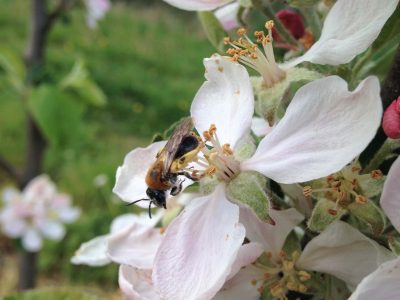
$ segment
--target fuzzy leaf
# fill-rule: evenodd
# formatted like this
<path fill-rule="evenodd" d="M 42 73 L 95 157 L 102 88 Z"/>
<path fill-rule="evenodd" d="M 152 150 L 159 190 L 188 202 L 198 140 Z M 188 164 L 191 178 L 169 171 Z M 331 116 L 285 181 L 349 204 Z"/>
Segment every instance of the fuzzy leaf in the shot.
<path fill-rule="evenodd" d="M 372 201 L 368 200 L 365 204 L 352 203 L 347 207 L 350 213 L 355 217 L 361 221 L 369 225 L 370 229 L 371 229 L 373 234 L 376 236 L 380 235 L 383 231 L 385 227 L 385 216 L 381 209 Z"/>
<path fill-rule="evenodd" d="M 242 172 L 227 185 L 227 195 L 230 200 L 236 203 L 249 207 L 253 210 L 260 220 L 265 221 L 263 222 L 274 223 L 269 216 L 269 212 L 270 204 L 268 196 L 266 192 L 267 179 L 259 173 L 250 171 L 252 172 Z"/>
<path fill-rule="evenodd" d="M 335 210 L 335 203 L 326 199 L 322 198 L 323 199 L 319 199 L 314 208 L 308 223 L 309 228 L 313 231 L 322 232 L 329 225 L 340 218 L 346 211 L 338 207 L 336 215 L 328 212 L 331 210 Z"/>

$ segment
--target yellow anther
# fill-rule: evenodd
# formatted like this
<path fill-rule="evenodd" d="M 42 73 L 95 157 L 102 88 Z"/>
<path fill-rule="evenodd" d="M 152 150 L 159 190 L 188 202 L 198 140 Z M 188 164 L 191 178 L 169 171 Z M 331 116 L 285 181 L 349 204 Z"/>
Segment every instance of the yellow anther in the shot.
<path fill-rule="evenodd" d="M 333 209 L 328 209 L 328 213 L 333 216 L 336 216 L 338 212 L 337 210 Z"/>
<path fill-rule="evenodd" d="M 298 251 L 293 251 L 292 255 L 292 259 L 293 261 L 297 261 L 297 260 L 300 256 L 300 252 Z"/>
<path fill-rule="evenodd" d="M 265 28 L 269 30 L 270 30 L 274 27 L 274 23 L 273 20 L 270 20 L 265 23 Z"/>
<path fill-rule="evenodd" d="M 256 279 L 252 279 L 254 280 L 251 280 L 251 283 L 254 287 L 257 283 L 257 280 Z"/>
<path fill-rule="evenodd" d="M 300 281 L 304 282 L 305 281 L 309 280 L 311 277 L 311 275 L 307 272 L 302 270 L 298 272 L 299 277 Z"/>
<path fill-rule="evenodd" d="M 250 58 L 255 59 L 259 58 L 258 57 L 256 53 L 252 53 L 250 56 Z"/>
<path fill-rule="evenodd" d="M 355 198 L 356 203 L 361 204 L 365 204 L 367 202 L 367 198 L 366 197 L 361 195 L 357 195 Z"/>
<path fill-rule="evenodd" d="M 204 139 L 207 141 L 211 140 L 212 136 L 209 132 L 210 131 L 204 131 L 203 134 Z"/>
<path fill-rule="evenodd" d="M 263 39 L 263 44 L 268 44 L 272 42 L 272 40 L 270 36 L 269 35 L 267 36 Z"/>
<path fill-rule="evenodd" d="M 245 28 L 239 28 L 236 32 L 238 36 L 240 36 L 244 35 L 247 31 Z"/>
<path fill-rule="evenodd" d="M 306 293 L 307 292 L 307 288 L 304 284 L 300 284 L 298 288 L 298 291 L 301 293 Z"/>
<path fill-rule="evenodd" d="M 224 154 L 229 155 L 233 155 L 233 151 L 230 146 L 230 144 L 225 144 L 222 146 Z"/>
<path fill-rule="evenodd" d="M 309 197 L 308 198 L 312 196 L 312 193 L 313 191 L 311 186 L 307 186 L 303 187 L 303 194 L 305 197 Z"/>
<path fill-rule="evenodd" d="M 213 135 L 215 134 L 217 129 L 215 124 L 211 124 L 209 129 L 208 131 L 211 136 L 215 136 Z"/>
<path fill-rule="evenodd" d="M 297 285 L 296 284 L 296 283 L 290 281 L 286 283 L 286 288 L 293 291 L 297 291 L 298 289 Z"/>
<path fill-rule="evenodd" d="M 224 40 L 224 44 L 230 44 L 231 42 L 231 41 L 230 37 L 224 37 L 223 42 Z"/>
<path fill-rule="evenodd" d="M 279 282 L 277 283 L 270 288 L 271 295 L 276 297 L 277 296 L 283 295 L 285 291 L 284 286 Z"/>
<path fill-rule="evenodd" d="M 383 177 L 383 173 L 379 170 L 374 170 L 370 173 L 372 178 L 375 179 L 381 179 Z"/>
<path fill-rule="evenodd" d="M 291 261 L 283 261 L 282 266 L 284 271 L 288 272 L 289 271 L 293 270 L 294 266 L 294 263 Z"/>

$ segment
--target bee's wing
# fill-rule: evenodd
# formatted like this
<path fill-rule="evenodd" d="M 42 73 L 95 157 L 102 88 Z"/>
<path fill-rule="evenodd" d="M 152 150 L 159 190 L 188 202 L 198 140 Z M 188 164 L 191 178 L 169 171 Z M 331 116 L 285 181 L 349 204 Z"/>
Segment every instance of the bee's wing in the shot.
<path fill-rule="evenodd" d="M 184 137 L 192 130 L 193 126 L 192 117 L 187 117 L 177 126 L 168 141 L 164 148 L 160 154 L 160 158 L 164 157 L 163 174 L 161 175 L 165 176 L 168 173 L 174 159 L 176 153 Z"/>

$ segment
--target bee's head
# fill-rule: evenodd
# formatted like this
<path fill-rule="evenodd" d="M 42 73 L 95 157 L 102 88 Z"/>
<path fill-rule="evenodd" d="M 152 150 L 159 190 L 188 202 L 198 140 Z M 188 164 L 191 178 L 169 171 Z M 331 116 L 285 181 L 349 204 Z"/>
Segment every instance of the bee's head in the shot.
<path fill-rule="evenodd" d="M 165 191 L 149 188 L 146 191 L 147 196 L 151 199 L 150 200 L 154 205 L 158 207 L 162 207 L 166 209 L 166 193 Z"/>

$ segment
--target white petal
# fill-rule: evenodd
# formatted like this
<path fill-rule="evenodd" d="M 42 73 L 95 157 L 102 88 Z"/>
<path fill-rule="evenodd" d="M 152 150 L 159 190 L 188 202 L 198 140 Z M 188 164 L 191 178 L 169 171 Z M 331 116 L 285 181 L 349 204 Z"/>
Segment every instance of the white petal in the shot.
<path fill-rule="evenodd" d="M 397 231 L 400 232 L 400 158 L 397 158 L 395 162 L 392 165 L 387 176 L 385 181 L 381 198 L 380 203 L 382 208 Z"/>
<path fill-rule="evenodd" d="M 313 239 L 307 244 L 296 265 L 300 269 L 311 270 L 330 274 L 346 282 L 350 287 L 354 287 L 366 276 L 377 268 L 382 263 L 394 258 L 394 256 L 390 251 L 376 243 L 348 224 L 341 221 L 337 221 L 329 226 L 318 236 Z"/>
<path fill-rule="evenodd" d="M 24 248 L 28 251 L 32 252 L 36 252 L 40 250 L 42 247 L 42 238 L 39 233 L 36 229 L 30 228 L 25 233 L 22 238 L 22 244 Z"/>
<path fill-rule="evenodd" d="M 389 300 L 400 299 L 399 278 L 400 280 L 400 258 L 396 258 L 383 264 L 376 270 L 372 273 L 363 279 L 349 299 L 350 300 Z"/>
<path fill-rule="evenodd" d="M 47 175 L 40 175 L 31 180 L 25 188 L 22 194 L 25 201 L 29 202 L 34 201 L 41 201 L 49 199 L 56 195 L 57 190 L 55 185 L 50 179 Z"/>
<path fill-rule="evenodd" d="M 71 223 L 75 221 L 79 218 L 81 211 L 79 208 L 75 207 L 69 207 L 69 206 L 64 208 L 59 211 L 59 214 L 60 220 L 64 222 L 65 223 Z"/>
<path fill-rule="evenodd" d="M 227 282 L 224 286 L 212 300 L 259 300 L 261 296 L 258 290 L 261 286 L 265 278 L 264 275 L 265 272 L 261 269 L 257 268 L 253 266 L 248 266 L 241 270 L 237 275 Z"/>
<path fill-rule="evenodd" d="M 164 209 L 159 209 L 156 214 L 152 214 L 152 218 L 150 219 L 148 214 L 149 213 L 145 212 L 138 214 L 125 214 L 117 217 L 112 221 L 111 226 L 111 233 L 115 233 L 121 230 L 123 230 L 127 227 L 129 227 L 134 224 L 138 224 L 149 227 L 154 227 L 161 219 L 164 213 L 165 213 Z"/>
<path fill-rule="evenodd" d="M 119 271 L 119 285 L 124 295 L 127 300 L 161 300 L 161 298 L 155 289 L 154 289 L 151 277 L 151 270 L 141 270 L 130 267 L 129 266 L 121 265 Z"/>
<path fill-rule="evenodd" d="M 251 243 L 244 244 L 242 245 L 232 266 L 230 276 L 226 279 L 228 280 L 238 273 L 240 269 L 252 263 L 264 252 L 264 248 L 262 244 L 254 242 L 249 242 Z"/>
<path fill-rule="evenodd" d="M 272 131 L 274 127 L 270 127 L 268 123 L 262 118 L 258 117 L 253 117 L 252 120 L 251 130 L 253 131 L 255 135 L 260 136 L 264 136 L 268 134 Z"/>
<path fill-rule="evenodd" d="M 144 198 L 148 198 L 146 194 L 147 186 L 145 182 L 145 178 L 150 167 L 155 161 L 157 153 L 163 148 L 166 142 L 162 141 L 163 142 L 157 142 L 152 144 L 146 148 L 137 148 L 126 155 L 123 165 L 118 168 L 116 176 L 116 183 L 112 191 L 119 196 L 123 200 L 127 202 L 132 202 Z M 149 204 L 147 201 L 142 201 L 137 203 L 137 205 L 142 207 L 147 208 Z"/>
<path fill-rule="evenodd" d="M 151 269 L 153 266 L 154 258 L 162 239 L 162 235 L 159 229 L 154 228 L 138 224 L 134 224 L 111 235 L 108 241 L 108 255 L 112 261 L 123 264 L 142 269 Z"/>
<path fill-rule="evenodd" d="M 71 259 L 71 263 L 76 264 L 81 264 L 91 266 L 102 266 L 106 265 L 111 262 L 107 255 L 107 242 L 110 235 L 102 235 L 104 236 L 99 236 L 89 241 L 82 244 Z"/>
<path fill-rule="evenodd" d="M 238 21 L 238 14 L 240 6 L 238 2 L 234 2 L 230 4 L 229 4 L 218 9 L 214 12 L 215 15 L 226 31 L 227 31 L 231 30 L 240 26 L 239 22 Z"/>
<path fill-rule="evenodd" d="M 184 10 L 193 11 L 197 11 L 212 10 L 225 4 L 232 1 L 233 0 L 163 0 L 166 2 L 171 5 L 181 9 Z"/>
<path fill-rule="evenodd" d="M 7 218 L 9 219 L 4 220 L 2 228 L 5 235 L 11 238 L 14 238 L 19 237 L 23 234 L 26 229 L 26 222 L 22 219 L 17 218 L 11 219 Z"/>
<path fill-rule="evenodd" d="M 263 222 L 256 217 L 252 210 L 244 208 L 241 208 L 240 215 L 240 220 L 244 225 L 246 229 L 246 236 L 250 241 L 262 244 L 265 252 L 271 252 L 275 258 L 281 250 L 288 235 L 304 218 L 300 213 L 293 208 L 281 211 L 270 209 L 270 217 L 275 221 L 275 225 L 273 225 Z"/>
<path fill-rule="evenodd" d="M 47 238 L 51 240 L 61 240 L 64 236 L 66 232 L 65 228 L 60 222 L 56 221 L 46 221 L 40 225 L 40 229 L 43 235 Z"/>
<path fill-rule="evenodd" d="M 21 194 L 17 189 L 13 188 L 5 188 L 3 191 L 3 201 L 5 204 L 9 203 L 14 200 L 18 200 L 21 196 Z"/>
<path fill-rule="evenodd" d="M 201 87 L 194 98 L 191 108 L 191 114 L 196 128 L 200 134 L 209 129 L 211 124 L 215 124 L 217 129 L 217 136 L 222 144 L 228 143 L 234 148 L 237 141 L 250 131 L 252 117 L 254 110 L 254 98 L 249 76 L 245 68 L 239 64 L 231 61 L 218 55 L 215 55 L 210 58 L 204 59 L 204 63 L 206 70 L 205 76 L 207 80 Z"/>
<path fill-rule="evenodd" d="M 319 40 L 302 56 L 284 65 L 284 67 L 291 67 L 305 61 L 321 64 L 325 64 L 336 65 L 350 62 L 355 56 L 365 51 L 378 36 L 386 21 L 395 10 L 399 0 L 350 0 L 338 0 L 332 8 L 325 20 L 321 36 Z"/>
<path fill-rule="evenodd" d="M 153 271 L 153 280 L 156 287 L 164 298 L 177 300 L 190 299 L 211 299 L 223 285 L 231 270 L 232 265 L 236 258 L 245 236 L 245 229 L 239 222 L 239 207 L 226 199 L 225 186 L 220 183 L 212 194 L 200 198 L 194 199 L 168 227 L 166 234 L 157 254 Z"/>
<path fill-rule="evenodd" d="M 284 116 L 271 133 L 263 139 L 253 157 L 242 163 L 242 170 L 255 170 L 280 183 L 292 183 L 303 182 L 323 177 L 340 170 L 355 157 L 362 152 L 374 136 L 381 120 L 382 110 L 379 82 L 376 77 L 367 77 L 353 92 L 349 92 L 345 81 L 338 76 L 331 76 L 306 84 L 296 93 Z"/>

